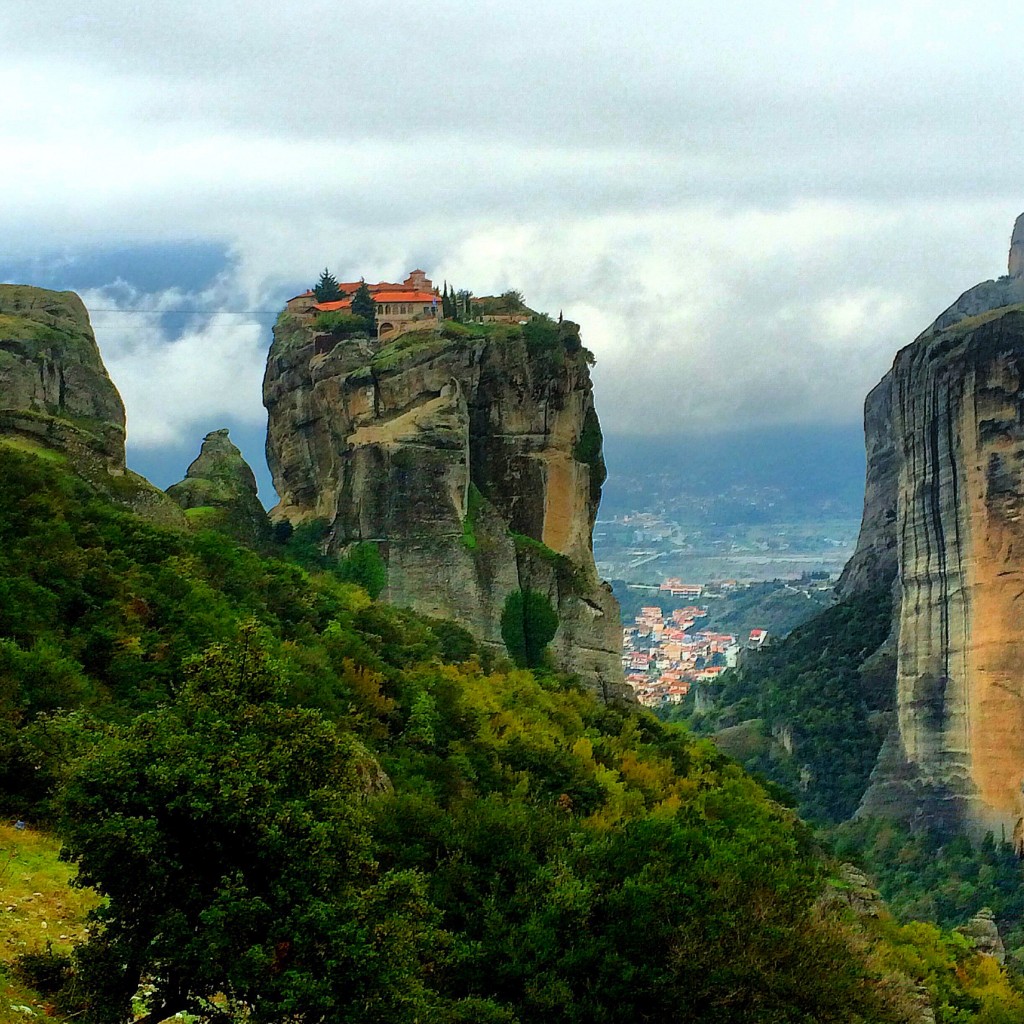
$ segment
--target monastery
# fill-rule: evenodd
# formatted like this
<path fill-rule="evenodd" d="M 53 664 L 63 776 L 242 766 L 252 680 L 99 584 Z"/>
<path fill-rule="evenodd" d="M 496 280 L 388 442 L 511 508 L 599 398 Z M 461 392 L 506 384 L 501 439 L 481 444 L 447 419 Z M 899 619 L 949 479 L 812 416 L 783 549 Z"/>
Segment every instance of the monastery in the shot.
<path fill-rule="evenodd" d="M 441 317 L 441 295 L 422 269 L 412 271 L 403 283 L 381 282 L 367 285 L 375 304 L 379 339 L 392 338 L 408 331 L 434 325 Z M 321 303 L 316 302 L 312 288 L 288 300 L 285 306 L 288 312 L 299 315 L 313 315 L 323 312 L 350 312 L 352 295 L 363 282 L 339 282 L 339 288 L 346 297 L 338 301 Z"/>

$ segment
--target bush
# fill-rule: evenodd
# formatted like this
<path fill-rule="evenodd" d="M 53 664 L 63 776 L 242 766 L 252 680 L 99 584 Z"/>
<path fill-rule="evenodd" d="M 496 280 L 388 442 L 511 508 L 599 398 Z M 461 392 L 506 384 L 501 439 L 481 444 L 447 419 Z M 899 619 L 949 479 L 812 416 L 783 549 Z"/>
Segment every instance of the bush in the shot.
<path fill-rule="evenodd" d="M 370 324 L 364 317 L 338 311 L 320 313 L 314 321 L 314 328 L 323 333 L 328 333 L 333 337 L 339 339 L 351 337 L 358 335 L 368 335 L 370 331 Z"/>
<path fill-rule="evenodd" d="M 70 979 L 72 971 L 72 960 L 70 956 L 54 952 L 51 941 L 47 941 L 45 951 L 23 953 L 14 960 L 14 972 L 19 979 L 42 994 L 49 996 L 56 994 Z"/>

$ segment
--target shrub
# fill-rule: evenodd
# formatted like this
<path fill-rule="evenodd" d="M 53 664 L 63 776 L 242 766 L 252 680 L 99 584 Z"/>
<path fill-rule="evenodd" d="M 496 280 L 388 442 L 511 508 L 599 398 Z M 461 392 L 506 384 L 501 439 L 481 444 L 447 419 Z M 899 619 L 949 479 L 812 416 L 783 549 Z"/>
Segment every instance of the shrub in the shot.
<path fill-rule="evenodd" d="M 461 340 L 477 336 L 479 332 L 456 321 L 450 320 L 442 322 L 440 333 L 442 337 L 452 340 Z"/>
<path fill-rule="evenodd" d="M 72 957 L 53 951 L 52 941 L 47 941 L 45 950 L 23 953 L 14 960 L 14 972 L 19 979 L 45 995 L 54 995 L 64 986 L 71 976 L 72 970 Z"/>
<path fill-rule="evenodd" d="M 474 550 L 478 547 L 475 532 L 476 516 L 483 502 L 483 497 L 480 491 L 474 484 L 470 483 L 468 490 L 467 507 L 466 515 L 463 521 L 463 544 L 469 550 Z"/>
<path fill-rule="evenodd" d="M 365 317 L 337 311 L 320 313 L 314 321 L 314 326 L 318 331 L 329 334 L 333 337 L 339 339 L 347 338 L 359 335 L 368 335 L 370 331 L 370 324 Z"/>

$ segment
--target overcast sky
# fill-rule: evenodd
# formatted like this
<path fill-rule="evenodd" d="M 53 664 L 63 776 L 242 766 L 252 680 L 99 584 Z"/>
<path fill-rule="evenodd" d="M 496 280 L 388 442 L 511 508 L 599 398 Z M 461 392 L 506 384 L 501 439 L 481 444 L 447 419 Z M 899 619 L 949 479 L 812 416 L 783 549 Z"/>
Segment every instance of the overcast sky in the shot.
<path fill-rule="evenodd" d="M 598 408 L 607 431 L 639 434 L 788 422 L 857 422 L 864 396 L 903 346 L 966 287 L 1003 273 L 1012 220 L 1024 209 L 1020 44 L 1024 13 L 1011 3 L 787 2 L 439 2 L 416 5 L 321 2 L 0 0 L 0 279 L 78 287 L 89 305 L 106 363 L 126 402 L 135 451 L 194 451 L 203 432 L 227 424 L 256 436 L 266 422 L 259 391 L 272 316 L 188 317 L 175 310 L 273 310 L 328 264 L 339 278 L 397 279 L 414 266 L 482 295 L 517 286 L 532 306 L 578 320 L 597 359 Z M 167 310 L 151 317 L 103 312 L 122 308 Z"/>

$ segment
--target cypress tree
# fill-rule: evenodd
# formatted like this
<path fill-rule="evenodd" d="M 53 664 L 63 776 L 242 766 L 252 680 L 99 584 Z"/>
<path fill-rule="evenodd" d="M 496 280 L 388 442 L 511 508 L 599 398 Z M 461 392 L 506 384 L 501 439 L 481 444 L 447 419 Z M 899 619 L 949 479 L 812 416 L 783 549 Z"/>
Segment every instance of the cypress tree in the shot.
<path fill-rule="evenodd" d="M 360 284 L 354 293 L 352 298 L 351 311 L 354 316 L 362 317 L 367 323 L 369 332 L 372 336 L 376 334 L 376 306 L 365 280 L 361 279 Z"/>

